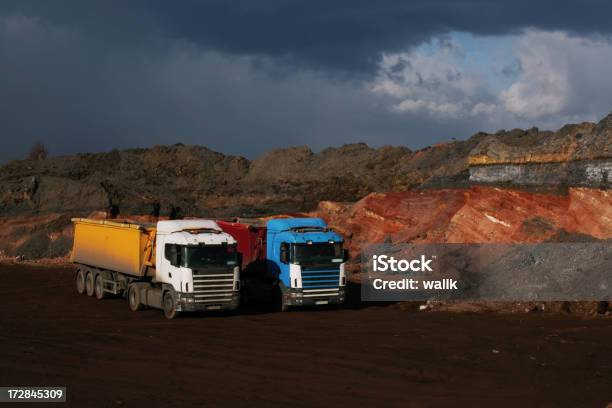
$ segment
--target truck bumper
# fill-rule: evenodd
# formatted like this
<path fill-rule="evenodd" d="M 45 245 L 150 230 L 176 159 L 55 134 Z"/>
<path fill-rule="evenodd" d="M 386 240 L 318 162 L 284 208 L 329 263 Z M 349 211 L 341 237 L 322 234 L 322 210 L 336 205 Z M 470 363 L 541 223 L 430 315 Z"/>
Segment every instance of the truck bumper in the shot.
<path fill-rule="evenodd" d="M 328 305 L 337 305 L 345 303 L 345 291 L 344 287 L 340 287 L 337 295 L 310 297 L 305 297 L 301 289 L 288 289 L 284 295 L 286 304 L 290 306 L 313 306 L 330 304 Z"/>
<path fill-rule="evenodd" d="M 199 302 L 193 294 L 185 293 L 178 294 L 177 299 L 177 311 L 187 312 L 208 311 L 213 311 L 217 310 L 230 311 L 236 310 L 239 306 L 240 300 L 239 292 L 237 290 L 232 296 L 232 301 L 208 302 Z"/>

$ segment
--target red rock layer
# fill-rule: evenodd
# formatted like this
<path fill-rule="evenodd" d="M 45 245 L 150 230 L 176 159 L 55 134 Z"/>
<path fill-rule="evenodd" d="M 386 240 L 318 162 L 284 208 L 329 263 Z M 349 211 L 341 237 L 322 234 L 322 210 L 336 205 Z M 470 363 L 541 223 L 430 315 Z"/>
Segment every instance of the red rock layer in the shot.
<path fill-rule="evenodd" d="M 385 241 L 396 242 L 501 243 L 541 242 L 550 239 L 562 232 L 590 235 L 600 239 L 612 238 L 612 192 L 593 189 L 570 189 L 568 195 L 543 194 L 486 187 L 473 187 L 465 190 L 455 189 L 381 193 L 373 193 L 354 204 L 324 202 L 320 204 L 316 214 L 326 219 L 331 226 L 346 237 L 349 249 L 358 252 L 365 244 Z"/>

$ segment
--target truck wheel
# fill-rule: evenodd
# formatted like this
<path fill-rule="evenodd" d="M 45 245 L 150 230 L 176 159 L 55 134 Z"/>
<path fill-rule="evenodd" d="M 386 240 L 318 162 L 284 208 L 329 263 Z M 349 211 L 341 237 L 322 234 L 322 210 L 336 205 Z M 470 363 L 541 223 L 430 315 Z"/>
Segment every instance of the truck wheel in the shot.
<path fill-rule="evenodd" d="M 77 272 L 76 278 L 75 280 L 77 293 L 80 294 L 84 294 L 85 292 L 85 275 L 83 271 L 84 270 L 79 269 Z"/>
<path fill-rule="evenodd" d="M 290 306 L 287 303 L 284 297 L 281 298 L 281 302 L 280 311 L 283 312 L 287 312 L 290 310 Z"/>
<path fill-rule="evenodd" d="M 242 281 L 240 287 L 241 288 L 239 293 L 240 295 L 240 300 L 239 304 L 240 306 L 244 306 L 249 304 L 253 301 L 250 298 L 249 293 L 249 289 Z"/>
<path fill-rule="evenodd" d="M 128 302 L 129 308 L 133 311 L 138 311 L 143 309 L 143 306 L 140 300 L 140 292 L 136 286 L 134 285 L 133 285 L 129 287 L 128 292 Z"/>
<path fill-rule="evenodd" d="M 94 294 L 94 285 L 93 274 L 92 272 L 88 272 L 85 278 L 85 289 L 88 296 L 93 296 Z"/>
<path fill-rule="evenodd" d="M 286 296 L 284 296 L 283 291 L 283 289 L 280 284 L 275 286 L 275 291 L 274 289 L 275 295 L 275 301 L 276 305 L 275 309 L 281 312 L 285 312 L 289 311 L 290 306 L 288 304 Z"/>
<path fill-rule="evenodd" d="M 170 291 L 168 291 L 164 294 L 163 301 L 163 308 L 164 316 L 168 319 L 173 319 L 178 317 L 179 313 L 176 308 L 174 297 Z"/>
<path fill-rule="evenodd" d="M 104 293 L 103 284 L 103 279 L 101 275 L 100 274 L 96 276 L 94 288 L 95 295 L 98 300 L 101 300 L 107 297 L 107 293 L 105 291 Z"/>

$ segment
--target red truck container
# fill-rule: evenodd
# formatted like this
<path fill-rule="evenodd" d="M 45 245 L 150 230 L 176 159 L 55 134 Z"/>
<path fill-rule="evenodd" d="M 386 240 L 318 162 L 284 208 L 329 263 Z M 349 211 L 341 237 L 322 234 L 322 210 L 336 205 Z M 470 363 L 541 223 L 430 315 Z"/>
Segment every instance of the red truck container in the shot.
<path fill-rule="evenodd" d="M 241 270 L 247 272 L 255 266 L 264 262 L 266 258 L 266 236 L 267 230 L 265 226 L 256 226 L 244 223 L 236 222 L 217 221 L 217 223 L 222 230 L 236 239 L 237 243 L 237 250 L 241 255 Z"/>

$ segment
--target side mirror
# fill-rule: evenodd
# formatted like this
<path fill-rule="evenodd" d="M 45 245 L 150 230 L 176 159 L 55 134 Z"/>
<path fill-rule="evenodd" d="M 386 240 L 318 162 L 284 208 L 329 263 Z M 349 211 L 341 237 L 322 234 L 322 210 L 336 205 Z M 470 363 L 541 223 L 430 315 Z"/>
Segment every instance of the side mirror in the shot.
<path fill-rule="evenodd" d="M 280 261 L 283 263 L 289 263 L 289 252 L 287 251 L 281 251 L 280 256 Z"/>
<path fill-rule="evenodd" d="M 236 256 L 236 265 L 241 267 L 242 269 L 243 263 L 243 254 L 241 253 L 237 253 Z"/>
<path fill-rule="evenodd" d="M 283 263 L 289 263 L 289 248 L 288 244 L 283 243 L 282 245 L 281 243 L 280 254 L 280 262 Z"/>
<path fill-rule="evenodd" d="M 179 266 L 179 247 L 176 245 L 170 244 L 166 244 L 165 249 L 165 258 L 169 261 L 172 266 Z"/>

